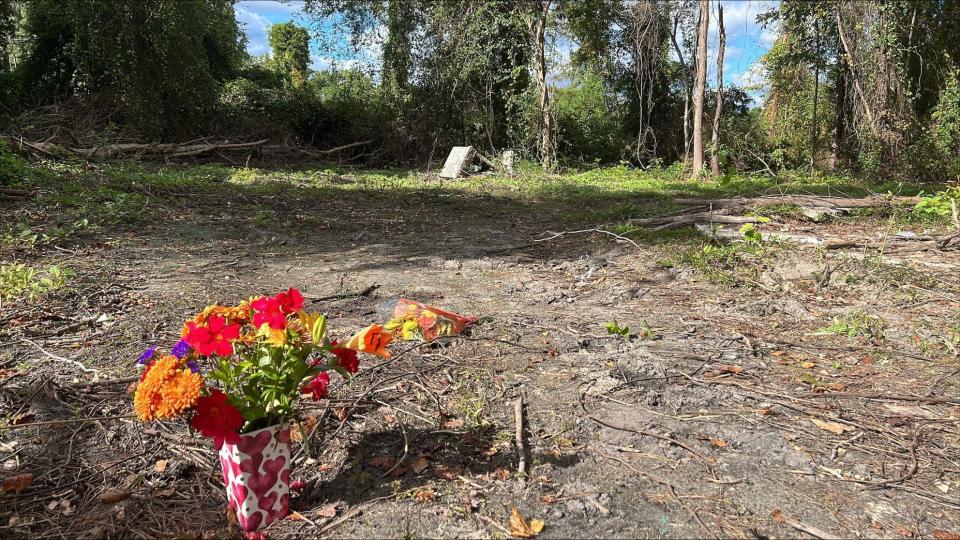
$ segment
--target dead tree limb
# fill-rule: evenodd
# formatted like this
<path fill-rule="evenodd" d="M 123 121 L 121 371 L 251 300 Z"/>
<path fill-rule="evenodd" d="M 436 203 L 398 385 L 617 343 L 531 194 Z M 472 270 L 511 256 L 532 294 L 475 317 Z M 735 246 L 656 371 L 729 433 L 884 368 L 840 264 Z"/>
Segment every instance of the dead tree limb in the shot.
<path fill-rule="evenodd" d="M 730 210 L 722 209 L 721 210 L 677 215 L 648 218 L 632 219 L 628 220 L 628 224 L 649 227 L 653 227 L 658 230 L 678 228 L 683 226 L 701 223 L 730 223 L 737 224 L 754 223 L 759 222 L 762 218 L 755 216 L 736 216 L 728 215 Z"/>
<path fill-rule="evenodd" d="M 712 199 L 688 198 L 674 199 L 674 203 L 687 206 L 702 206 L 717 209 L 728 209 L 769 206 L 776 205 L 793 205 L 807 207 L 849 209 L 854 208 L 861 208 L 915 205 L 921 199 L 917 197 L 895 197 L 873 196 L 861 198 L 814 196 L 805 195 L 786 195 L 769 197 Z"/>
<path fill-rule="evenodd" d="M 34 142 L 0 136 L 0 140 L 7 142 L 10 147 L 23 153 L 28 150 L 52 157 L 81 157 L 87 159 L 108 159 L 121 155 L 165 155 L 169 157 L 186 157 L 227 150 L 232 150 L 259 147 L 267 143 L 267 138 L 256 141 L 240 143 L 211 143 L 189 144 L 184 145 L 173 143 L 123 143 L 103 145 L 87 148 L 68 147 L 48 141 Z"/>

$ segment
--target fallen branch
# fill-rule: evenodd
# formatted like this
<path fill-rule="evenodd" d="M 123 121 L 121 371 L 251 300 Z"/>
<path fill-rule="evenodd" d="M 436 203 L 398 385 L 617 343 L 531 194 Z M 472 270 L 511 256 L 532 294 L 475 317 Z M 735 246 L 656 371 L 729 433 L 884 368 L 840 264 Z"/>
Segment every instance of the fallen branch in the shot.
<path fill-rule="evenodd" d="M 368 296 L 381 286 L 379 284 L 373 283 L 366 288 L 360 291 L 340 293 L 321 297 L 317 297 L 305 294 L 302 296 L 312 302 L 317 302 L 333 300 L 340 300 L 349 298 L 362 297 Z"/>
<path fill-rule="evenodd" d="M 822 530 L 813 526 L 788 517 L 784 515 L 778 510 L 774 512 L 774 520 L 778 522 L 783 523 L 799 531 L 810 535 L 822 540 L 840 540 L 841 537 Z"/>
<path fill-rule="evenodd" d="M 81 157 L 87 159 L 108 159 L 121 155 L 135 154 L 140 155 L 165 155 L 169 157 L 186 157 L 227 150 L 245 149 L 263 146 L 269 140 L 263 139 L 257 141 L 240 143 L 209 143 L 187 144 L 183 145 L 174 143 L 123 143 L 103 145 L 90 148 L 67 147 L 53 142 L 34 142 L 15 139 L 8 137 L 0 137 L 4 141 L 12 148 L 24 152 L 28 149 L 52 157 Z"/>
<path fill-rule="evenodd" d="M 917 197 L 895 197 L 873 196 L 861 198 L 798 195 L 784 195 L 753 198 L 735 198 L 717 199 L 683 198 L 674 199 L 674 203 L 687 206 L 703 206 L 718 209 L 728 209 L 752 207 L 760 207 L 776 205 L 793 205 L 811 208 L 826 208 L 843 209 L 914 205 L 921 199 Z"/>
<path fill-rule="evenodd" d="M 59 356 L 49 352 L 44 349 L 39 345 L 31 340 L 25 338 L 21 338 L 21 341 L 31 344 L 33 346 L 46 356 L 54 360 L 72 364 L 76 366 L 84 372 L 98 374 L 99 370 L 88 368 L 79 361 Z"/>
<path fill-rule="evenodd" d="M 527 453 L 524 440 L 523 417 L 523 396 L 517 398 L 514 409 L 515 415 L 515 436 L 518 458 L 518 477 L 521 483 L 525 483 L 527 472 Z"/>
<path fill-rule="evenodd" d="M 313 157 L 317 157 L 324 156 L 343 151 L 351 148 L 368 145 L 374 142 L 374 140 L 363 140 L 325 150 L 313 151 L 302 148 L 294 147 L 283 145 L 272 145 L 263 147 L 264 151 L 279 152 L 292 152 L 302 154 Z"/>
<path fill-rule="evenodd" d="M 701 223 L 730 223 L 735 224 L 756 223 L 761 221 L 761 217 L 751 216 L 730 216 L 728 210 L 722 209 L 721 210 L 669 216 L 665 216 L 649 218 L 637 218 L 628 220 L 628 224 L 642 226 L 651 226 L 658 230 L 678 228 L 683 226 Z"/>
<path fill-rule="evenodd" d="M 593 228 L 595 229 L 589 229 L 570 231 L 566 231 L 555 233 L 552 231 L 545 231 L 552 236 L 533 240 L 534 243 L 549 241 L 568 235 L 591 233 L 601 233 L 616 238 L 617 240 L 624 241 L 643 251 L 642 247 L 634 241 L 624 236 L 606 230 Z M 519 246 L 511 246 L 505 249 L 510 249 L 526 247 L 532 244 L 526 244 Z M 493 252 L 500 250 L 490 251 Z"/>

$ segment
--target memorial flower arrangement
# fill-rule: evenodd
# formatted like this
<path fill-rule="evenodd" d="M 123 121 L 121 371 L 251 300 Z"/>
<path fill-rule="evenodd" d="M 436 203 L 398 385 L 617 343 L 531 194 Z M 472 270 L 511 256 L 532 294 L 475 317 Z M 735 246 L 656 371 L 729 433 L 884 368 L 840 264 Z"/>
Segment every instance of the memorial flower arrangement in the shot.
<path fill-rule="evenodd" d="M 476 317 L 464 316 L 432 306 L 403 298 L 389 301 L 380 306 L 379 312 L 389 319 L 385 324 L 385 330 L 397 338 L 404 340 L 415 340 L 430 341 L 439 337 L 455 335 L 459 334 L 476 321 Z"/>
<path fill-rule="evenodd" d="M 304 310 L 304 297 L 294 288 L 270 297 L 253 297 L 235 306 L 210 305 L 183 325 L 181 339 L 168 354 L 159 354 L 155 345 L 147 349 L 137 361 L 144 368 L 134 394 L 134 409 L 139 419 L 146 422 L 187 416 L 193 429 L 212 440 L 219 451 L 229 503 L 243 529 L 252 532 L 287 514 L 290 467 L 290 422 L 297 418 L 300 399 L 323 399 L 327 394 L 331 371 L 347 379 L 359 369 L 358 352 L 389 358 L 390 333 L 374 323 L 344 341 L 329 339 L 326 316 Z"/>

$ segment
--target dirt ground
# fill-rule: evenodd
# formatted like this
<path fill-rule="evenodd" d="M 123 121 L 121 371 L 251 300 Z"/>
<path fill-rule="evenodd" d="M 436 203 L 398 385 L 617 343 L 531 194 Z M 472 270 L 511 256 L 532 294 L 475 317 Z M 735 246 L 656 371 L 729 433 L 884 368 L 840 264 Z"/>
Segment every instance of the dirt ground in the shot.
<path fill-rule="evenodd" d="M 7 302 L 0 309 L 0 411 L 6 422 L 0 433 L 2 477 L 30 473 L 34 479 L 22 492 L 0 494 L 0 534 L 8 538 L 235 537 L 226 515 L 222 480 L 212 447 L 178 422 L 143 427 L 134 420 L 128 386 L 137 356 L 149 344 L 173 345 L 183 320 L 211 302 L 234 303 L 246 297 L 296 287 L 311 298 L 311 307 L 328 313 L 339 336 L 379 319 L 377 304 L 401 296 L 484 318 L 466 336 L 429 344 L 396 343 L 391 361 L 366 360 L 354 381 L 333 386 L 330 401 L 312 404 L 293 477 L 306 483 L 291 505 L 298 513 L 266 529 L 267 537 L 510 537 L 510 510 L 545 523 L 541 538 L 728 537 L 802 537 L 957 538 L 960 533 L 960 337 L 960 252 L 898 244 L 882 251 L 862 247 L 832 250 L 773 243 L 763 257 L 742 259 L 728 271 L 744 277 L 731 284 L 709 279 L 681 255 L 700 239 L 632 244 L 595 231 L 549 237 L 599 225 L 577 210 L 614 204 L 604 198 L 543 200 L 449 190 L 349 190 L 346 176 L 322 190 L 149 189 L 150 204 L 164 209 L 131 227 L 122 223 L 53 247 L 4 247 L 4 260 L 63 265 L 76 273 L 67 287 L 35 303 Z M 763 230 L 873 243 L 911 228 L 883 218 L 816 224 L 786 215 Z M 518 475 L 515 406 L 522 399 L 529 474 Z M 616 319 L 631 335 L 609 335 L 603 325 Z M 643 205 L 641 193 L 615 202 Z"/>

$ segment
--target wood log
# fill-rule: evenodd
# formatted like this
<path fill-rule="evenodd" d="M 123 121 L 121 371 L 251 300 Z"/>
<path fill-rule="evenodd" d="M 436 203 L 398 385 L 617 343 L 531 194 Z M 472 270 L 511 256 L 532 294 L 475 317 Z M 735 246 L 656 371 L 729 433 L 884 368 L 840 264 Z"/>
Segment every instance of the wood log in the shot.
<path fill-rule="evenodd" d="M 165 155 L 171 157 L 186 157 L 227 150 L 245 149 L 259 147 L 267 143 L 267 139 L 242 143 L 203 143 L 182 145 L 174 143 L 123 143 L 103 145 L 90 148 L 81 148 L 69 147 L 50 142 L 34 142 L 8 137 L 0 137 L 12 149 L 21 153 L 37 152 L 52 157 L 81 157 L 87 159 L 108 159 L 121 155 L 135 154 L 140 155 Z"/>
<path fill-rule="evenodd" d="M 920 197 L 908 197 L 896 196 L 892 197 L 878 196 L 872 196 L 861 198 L 796 195 L 785 195 L 753 198 L 732 198 L 718 199 L 684 198 L 674 199 L 674 203 L 687 206 L 702 206 L 717 209 L 756 207 L 770 206 L 783 204 L 814 208 L 827 208 L 842 209 L 914 205 L 920 201 Z"/>
<path fill-rule="evenodd" d="M 730 210 L 722 209 L 717 211 L 686 214 L 648 218 L 637 218 L 628 220 L 628 224 L 649 227 L 654 227 L 654 230 L 660 230 L 678 228 L 683 226 L 701 223 L 711 223 L 740 224 L 761 222 L 761 218 L 754 216 L 736 216 L 728 215 Z"/>

